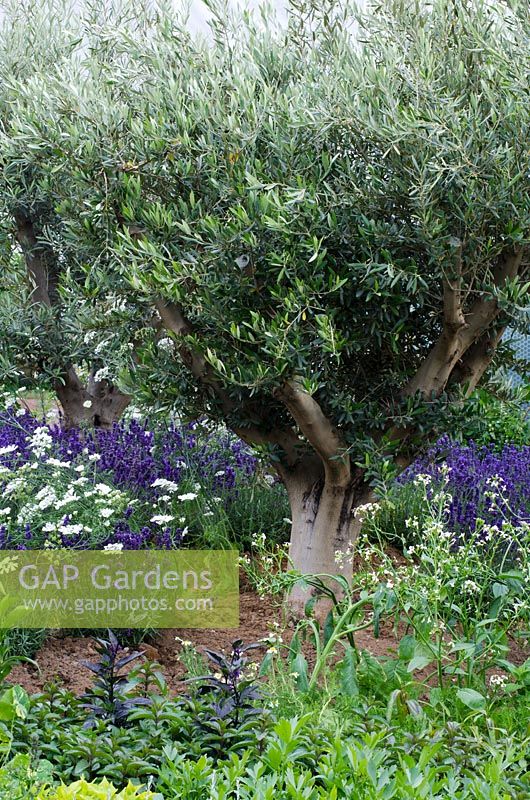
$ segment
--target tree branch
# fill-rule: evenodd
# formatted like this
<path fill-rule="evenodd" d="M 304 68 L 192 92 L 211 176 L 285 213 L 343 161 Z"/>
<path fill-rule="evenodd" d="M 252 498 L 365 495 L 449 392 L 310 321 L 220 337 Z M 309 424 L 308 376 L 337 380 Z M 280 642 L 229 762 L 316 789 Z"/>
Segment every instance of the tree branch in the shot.
<path fill-rule="evenodd" d="M 476 388 L 484 373 L 490 364 L 496 349 L 506 329 L 502 327 L 494 331 L 487 331 L 478 339 L 474 343 L 467 351 L 454 369 L 450 379 L 451 383 L 461 384 L 465 389 L 465 397 L 469 397 Z"/>
<path fill-rule="evenodd" d="M 323 461 L 327 479 L 334 483 L 348 483 L 351 473 L 349 457 L 345 455 L 346 447 L 338 432 L 325 415 L 317 401 L 306 391 L 302 387 L 299 379 L 294 379 L 287 382 L 275 392 L 275 396 L 285 405 L 296 423 L 300 431 Z"/>
<path fill-rule="evenodd" d="M 232 411 L 234 406 L 222 388 L 211 367 L 203 356 L 194 349 L 183 343 L 177 348 L 183 361 L 198 381 L 213 390 L 221 403 L 224 414 Z M 155 306 L 165 327 L 179 337 L 183 337 L 194 332 L 191 323 L 187 320 L 178 304 L 160 298 L 155 300 Z"/>
<path fill-rule="evenodd" d="M 462 343 L 463 353 L 482 335 L 495 320 L 499 311 L 497 299 L 493 297 L 479 299 L 473 304 L 467 317 L 467 324 Z M 497 264 L 493 277 L 493 283 L 496 288 L 502 288 L 508 280 L 512 280 L 517 276 L 525 254 L 525 248 L 521 247 L 512 252 L 503 254 Z"/>
<path fill-rule="evenodd" d="M 178 348 L 178 352 L 183 362 L 190 370 L 199 383 L 209 388 L 220 404 L 225 420 L 232 431 L 244 441 L 251 445 L 270 445 L 277 446 L 284 452 L 286 465 L 291 468 L 299 461 L 305 449 L 305 445 L 291 428 L 274 428 L 268 431 L 265 424 L 261 427 L 255 424 L 247 426 L 235 425 L 229 421 L 232 414 L 238 410 L 238 406 L 230 397 L 213 371 L 212 367 L 201 354 L 183 342 Z M 194 332 L 193 326 L 185 316 L 181 308 L 178 304 L 158 298 L 155 302 L 155 306 L 165 327 L 181 338 Z M 258 416 L 254 407 L 251 411 L 252 418 Z"/>
<path fill-rule="evenodd" d="M 33 287 L 31 294 L 31 298 L 34 302 L 42 304 L 51 308 L 55 300 L 56 290 L 56 276 L 51 274 L 51 269 L 55 260 L 55 254 L 47 247 L 40 242 L 33 222 L 30 217 L 21 211 L 15 211 L 14 216 L 16 231 L 16 237 L 22 249 L 29 279 Z"/>
<path fill-rule="evenodd" d="M 443 392 L 455 368 L 464 355 L 495 321 L 499 313 L 498 303 L 496 297 L 484 297 L 477 300 L 466 314 L 461 307 L 460 277 L 454 281 L 444 280 L 444 321 L 442 333 L 428 355 L 404 390 L 404 396 L 411 396 L 418 392 L 427 397 Z M 495 288 L 501 288 L 507 281 L 517 276 L 524 256 L 524 247 L 504 253 L 499 259 L 494 272 L 493 281 Z"/>
<path fill-rule="evenodd" d="M 455 277 L 444 277 L 443 282 L 444 322 L 444 327 L 449 331 L 456 333 L 464 327 L 466 323 L 462 305 L 462 294 L 461 296 L 463 266 L 462 261 L 462 244 L 460 243 L 458 247 L 455 266 Z"/>

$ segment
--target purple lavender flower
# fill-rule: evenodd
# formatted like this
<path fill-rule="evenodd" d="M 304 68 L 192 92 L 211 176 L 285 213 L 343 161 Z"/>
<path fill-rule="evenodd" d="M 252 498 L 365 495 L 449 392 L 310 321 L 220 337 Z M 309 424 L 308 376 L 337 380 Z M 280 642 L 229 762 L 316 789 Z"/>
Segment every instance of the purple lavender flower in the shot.
<path fill-rule="evenodd" d="M 501 525 L 504 520 L 516 524 L 530 521 L 530 446 L 518 447 L 508 444 L 500 453 L 494 451 L 493 447 L 479 447 L 473 442 L 463 444 L 452 441 L 448 436 L 444 436 L 426 454 L 411 465 L 399 479 L 399 483 L 408 483 L 420 474 L 430 474 L 435 484 L 443 481 L 442 465 L 450 467 L 447 479 L 447 489 L 452 496 L 449 514 L 449 524 L 454 530 L 464 533 L 474 529 L 478 518 L 482 519 L 489 525 Z M 492 489 L 495 493 L 495 498 L 491 497 Z M 499 487 L 492 488 L 498 481 Z"/>

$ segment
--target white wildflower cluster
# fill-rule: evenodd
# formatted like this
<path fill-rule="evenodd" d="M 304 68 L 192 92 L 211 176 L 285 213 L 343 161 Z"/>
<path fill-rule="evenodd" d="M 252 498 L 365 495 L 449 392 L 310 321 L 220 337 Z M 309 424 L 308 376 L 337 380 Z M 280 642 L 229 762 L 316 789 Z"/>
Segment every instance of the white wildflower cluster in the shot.
<path fill-rule="evenodd" d="M 57 509 L 61 509 L 74 503 L 76 503 L 80 500 L 80 496 L 78 495 L 73 487 L 69 487 L 65 493 L 62 498 L 57 498 L 55 506 Z"/>
<path fill-rule="evenodd" d="M 45 463 L 49 466 L 61 468 L 67 468 L 71 467 L 71 462 L 62 461 L 52 457 L 47 458 Z"/>
<path fill-rule="evenodd" d="M 6 410 L 10 409 L 14 405 L 18 402 L 17 394 L 21 391 L 16 389 L 14 392 L 8 392 L 0 393 L 0 405 Z"/>
<path fill-rule="evenodd" d="M 181 489 L 178 484 L 172 481 L 162 478 L 158 478 L 150 485 L 154 488 L 162 488 L 165 492 L 169 492 L 170 494 L 175 493 Z"/>
<path fill-rule="evenodd" d="M 175 640 L 181 647 L 186 649 L 189 648 L 193 648 L 193 643 L 189 640 L 185 640 L 178 636 L 175 636 Z"/>
<path fill-rule="evenodd" d="M 121 543 L 110 543 L 102 548 L 106 551 L 122 551 L 123 549 L 123 544 Z"/>
<path fill-rule="evenodd" d="M 489 683 L 490 687 L 495 688 L 503 688 L 508 681 L 508 676 L 500 674 L 494 674 L 489 677 Z"/>
<path fill-rule="evenodd" d="M 257 550 L 261 549 L 265 546 L 266 540 L 266 532 L 259 533 L 255 531 L 252 533 L 251 540 L 251 545 L 252 549 L 257 549 Z"/>
<path fill-rule="evenodd" d="M 336 566 L 340 569 L 344 568 L 348 564 L 353 562 L 354 553 L 355 547 L 350 543 L 345 550 L 339 550 L 335 551 L 334 556 L 334 561 Z"/>
<path fill-rule="evenodd" d="M 433 537 L 433 539 L 446 540 L 450 542 L 454 540 L 454 533 L 451 531 L 446 529 L 444 522 L 438 519 L 426 518 L 424 525 L 424 535 Z"/>
<path fill-rule="evenodd" d="M 52 438 L 47 427 L 41 426 L 36 428 L 32 435 L 28 440 L 29 446 L 36 458 L 39 458 L 45 455 L 46 451 L 51 449 L 53 442 Z"/>
<path fill-rule="evenodd" d="M 432 477 L 427 474 L 418 474 L 414 479 L 413 484 L 417 487 L 429 487 L 432 483 Z"/>
<path fill-rule="evenodd" d="M 99 482 L 92 488 L 85 491 L 83 495 L 84 499 L 91 499 L 95 504 L 100 518 L 102 519 L 104 527 L 110 527 L 112 517 L 115 517 L 127 504 L 131 504 L 126 494 L 115 488 L 105 483 Z"/>
<path fill-rule="evenodd" d="M 94 350 L 95 355 L 99 356 L 100 355 L 108 350 L 112 343 L 112 338 L 108 338 L 103 340 L 97 344 Z"/>
<path fill-rule="evenodd" d="M 493 489 L 504 489 L 506 486 L 504 479 L 499 474 L 494 474 L 488 478 L 485 482 L 487 486 Z"/>
<path fill-rule="evenodd" d="M 177 496 L 178 500 L 183 502 L 195 500 L 198 496 L 196 492 L 189 492 Z"/>
<path fill-rule="evenodd" d="M 80 534 L 86 530 L 85 526 L 81 524 L 63 524 L 58 527 L 58 532 L 65 536 L 72 536 Z"/>
<path fill-rule="evenodd" d="M 368 516 L 374 514 L 378 509 L 378 504 L 374 503 L 368 503 L 357 506 L 354 511 L 354 518 L 360 521 L 364 520 Z"/>
<path fill-rule="evenodd" d="M 6 455 L 10 453 L 15 452 L 18 448 L 19 447 L 15 444 L 11 444 L 0 448 L 0 456 Z"/>
<path fill-rule="evenodd" d="M 277 655 L 283 642 L 283 638 L 280 625 L 276 622 L 272 622 L 269 627 L 269 632 L 261 641 L 267 645 L 267 653 L 273 655 Z"/>
<path fill-rule="evenodd" d="M 463 582 L 463 587 L 462 585 L 463 590 L 467 593 L 475 594 L 480 593 L 481 590 L 479 585 L 473 580 L 468 579 Z"/>
<path fill-rule="evenodd" d="M 4 496 L 8 496 L 14 494 L 16 494 L 18 490 L 24 487 L 25 482 L 23 477 L 16 477 L 5 484 L 3 492 Z"/>
<path fill-rule="evenodd" d="M 104 366 L 98 369 L 94 375 L 94 382 L 98 383 L 104 380 L 108 380 L 111 378 L 111 374 L 110 370 L 108 366 Z"/>
<path fill-rule="evenodd" d="M 149 520 L 152 522 L 161 526 L 165 526 L 174 520 L 174 515 L 155 515 Z"/>
<path fill-rule="evenodd" d="M 158 349 L 159 349 L 163 352 L 168 353 L 172 353 L 175 348 L 175 344 L 173 340 L 169 337 L 165 337 L 158 340 L 157 345 Z"/>
<path fill-rule="evenodd" d="M 36 504 L 36 509 L 42 511 L 56 504 L 58 499 L 54 486 L 47 485 L 40 489 L 35 496 Z"/>

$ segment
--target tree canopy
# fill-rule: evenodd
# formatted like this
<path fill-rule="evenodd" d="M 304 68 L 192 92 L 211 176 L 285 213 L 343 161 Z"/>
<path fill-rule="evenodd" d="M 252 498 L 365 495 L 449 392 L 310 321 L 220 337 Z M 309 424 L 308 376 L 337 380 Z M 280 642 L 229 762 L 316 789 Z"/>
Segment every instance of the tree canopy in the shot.
<path fill-rule="evenodd" d="M 330 567 L 335 551 L 348 545 L 354 508 L 369 497 L 371 483 L 407 462 L 432 432 L 441 429 L 448 406 L 469 394 L 491 367 L 506 325 L 526 330 L 528 304 L 530 59 L 528 5 L 512 0 L 501 5 L 479 0 L 387 0 L 361 12 L 346 3 L 315 4 L 299 0 L 290 5 L 287 27 L 281 28 L 265 13 L 230 17 L 215 5 L 210 39 L 195 39 L 170 4 L 107 5 L 107 18 L 93 6 L 63 30 L 64 49 L 28 77 L 13 77 L 1 144 L 3 167 L 32 178 L 29 191 L 52 208 L 60 240 L 84 280 L 76 290 L 76 310 L 90 329 L 90 309 L 110 292 L 123 299 L 121 325 L 105 336 L 106 354 L 123 388 L 152 402 L 221 420 L 251 444 L 268 450 L 288 488 L 293 509 L 293 538 L 316 552 L 318 565 Z M 122 355 L 135 329 L 134 359 Z M 42 237 L 49 241 L 53 226 L 43 226 Z"/>

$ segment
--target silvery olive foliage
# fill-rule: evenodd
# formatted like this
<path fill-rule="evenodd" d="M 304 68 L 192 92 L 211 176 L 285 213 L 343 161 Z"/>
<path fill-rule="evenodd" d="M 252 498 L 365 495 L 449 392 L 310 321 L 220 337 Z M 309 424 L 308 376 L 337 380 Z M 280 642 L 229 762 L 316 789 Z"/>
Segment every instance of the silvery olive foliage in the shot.
<path fill-rule="evenodd" d="M 222 420 L 254 446 L 268 449 L 285 481 L 297 476 L 341 495 L 342 519 L 365 494 L 368 483 L 409 460 L 430 432 L 442 426 L 447 403 L 459 402 L 505 354 L 498 346 L 506 326 L 526 328 L 528 303 L 530 62 L 528 5 L 514 1 L 493 4 L 487 0 L 389 0 L 360 11 L 348 3 L 314 3 L 297 0 L 289 5 L 287 24 L 279 25 L 271 11 L 230 13 L 213 1 L 210 33 L 205 39 L 191 36 L 184 16 L 169 3 L 90 3 L 55 19 L 53 52 L 38 40 L 39 69 L 13 78 L 1 146 L 8 172 L 33 176 L 26 189 L 49 209 L 55 222 L 44 231 L 68 253 L 69 275 L 80 275 L 64 293 L 76 324 L 98 331 L 109 292 L 122 301 L 123 313 L 106 342 L 106 356 L 126 388 L 148 402 Z"/>

